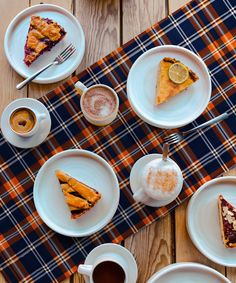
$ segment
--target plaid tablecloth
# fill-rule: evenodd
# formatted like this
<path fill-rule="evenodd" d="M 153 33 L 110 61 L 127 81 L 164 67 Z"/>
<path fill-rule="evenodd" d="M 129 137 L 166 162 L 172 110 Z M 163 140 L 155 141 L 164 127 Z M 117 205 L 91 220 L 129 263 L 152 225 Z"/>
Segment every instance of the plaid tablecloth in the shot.
<path fill-rule="evenodd" d="M 83 72 L 41 99 L 50 112 L 52 120 L 52 130 L 46 141 L 36 148 L 26 150 L 18 149 L 11 145 L 0 135 L 0 206 L 0 268 L 8 282 L 59 282 L 76 271 L 77 266 L 95 246 L 105 242 L 114 242 L 118 243 L 127 237 L 162 217 L 190 196 L 205 182 L 219 175 L 233 166 L 236 160 L 235 136 L 236 130 L 235 107 L 236 103 L 235 82 L 235 73 L 236 61 L 235 56 L 236 40 L 235 0 L 216 1 L 200 0 L 189 4 L 147 30 L 93 65 Z M 134 202 L 129 185 L 130 170 L 136 160 L 149 153 L 160 153 L 164 131 L 148 125 L 136 116 L 130 107 L 126 94 L 126 82 L 129 69 L 137 58 L 148 49 L 162 44 L 173 44 L 182 46 L 191 50 L 203 58 L 210 72 L 212 83 L 212 98 L 206 110 L 193 124 L 184 128 L 195 126 L 226 111 L 230 112 L 230 118 L 212 127 L 200 131 L 189 136 L 183 142 L 171 148 L 171 156 L 181 167 L 184 177 L 184 187 L 177 200 L 165 207 L 155 209 Z M 55 233 L 43 223 L 35 208 L 33 200 L 33 184 L 38 171 L 44 162 L 56 153 L 70 148 L 81 148 L 95 152 L 108 161 L 117 174 L 121 191 L 121 196 L 118 209 L 110 224 L 92 236 L 83 238 L 70 238 Z M 119 115 L 113 123 L 105 127 L 95 127 L 86 122 L 79 108 L 80 97 L 74 88 L 74 83 L 79 79 L 88 86 L 98 83 L 106 84 L 114 88 L 119 96 L 120 102 Z"/>

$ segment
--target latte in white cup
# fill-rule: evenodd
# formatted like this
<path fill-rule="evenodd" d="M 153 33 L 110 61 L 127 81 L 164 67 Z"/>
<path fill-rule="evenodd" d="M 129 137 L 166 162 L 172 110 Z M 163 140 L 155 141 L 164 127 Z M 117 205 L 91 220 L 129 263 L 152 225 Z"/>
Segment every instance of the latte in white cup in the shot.
<path fill-rule="evenodd" d="M 134 199 L 138 202 L 146 202 L 150 199 L 161 201 L 166 201 L 170 200 L 171 201 L 178 196 L 182 188 L 183 182 L 183 178 L 182 173 L 179 167 L 172 159 L 168 158 L 164 161 L 161 157 L 151 161 L 146 164 L 143 169 L 141 173 L 140 183 L 140 187 L 133 195 Z"/>

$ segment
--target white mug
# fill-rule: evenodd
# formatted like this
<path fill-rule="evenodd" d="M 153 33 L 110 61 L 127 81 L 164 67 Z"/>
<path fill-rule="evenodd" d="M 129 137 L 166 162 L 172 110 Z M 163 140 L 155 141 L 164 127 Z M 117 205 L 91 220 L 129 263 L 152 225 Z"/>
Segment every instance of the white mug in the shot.
<path fill-rule="evenodd" d="M 146 164 L 143 169 L 140 175 L 140 186 L 136 192 L 134 192 L 133 197 L 137 202 L 147 203 L 151 200 L 155 200 L 165 202 L 169 200 L 173 201 L 177 197 L 181 190 L 183 185 L 183 178 L 182 173 L 179 167 L 173 160 L 169 158 L 165 161 L 160 158 L 151 161 Z M 171 187 L 171 182 L 167 183 L 170 178 L 167 178 L 168 175 L 165 176 L 166 172 L 170 172 L 167 174 L 175 174 L 176 178 L 176 182 L 175 186 Z M 163 184 L 164 180 L 167 182 L 166 187 L 168 190 L 165 191 L 165 184 Z M 153 175 L 149 175 L 151 170 Z"/>
<path fill-rule="evenodd" d="M 119 255 L 115 253 L 110 253 L 112 252 L 108 253 L 102 254 L 96 258 L 93 265 L 89 265 L 81 264 L 78 266 L 78 272 L 81 274 L 88 276 L 89 280 L 89 283 L 95 283 L 93 277 L 95 268 L 100 264 L 106 262 L 113 262 L 120 266 L 123 270 L 125 276 L 125 280 L 124 283 L 128 283 L 127 278 L 128 278 L 127 273 L 128 275 L 128 267 L 126 261 Z"/>
<path fill-rule="evenodd" d="M 14 132 L 17 135 L 21 137 L 30 137 L 35 134 L 38 130 L 41 122 L 42 122 L 42 120 L 46 119 L 46 114 L 44 113 L 40 113 L 37 111 L 31 108 L 24 106 L 20 107 L 18 107 L 12 110 L 10 114 L 8 119 L 9 127 L 13 133 Z M 35 117 L 35 122 L 34 126 L 30 131 L 22 133 L 15 131 L 12 127 L 10 121 L 10 119 L 13 113 L 21 109 L 26 109 L 33 113 Z"/>
<path fill-rule="evenodd" d="M 97 84 L 87 88 L 82 82 L 78 81 L 75 85 L 76 88 L 80 90 L 80 92 L 82 95 L 80 101 L 80 106 L 86 120 L 92 124 L 98 126 L 104 126 L 110 124 L 116 117 L 118 112 L 119 104 L 119 100 L 117 95 L 115 91 L 110 87 L 106 85 L 102 84 Z M 115 100 L 115 109 L 110 115 L 103 117 L 95 118 L 90 115 L 89 114 L 84 108 L 83 103 L 84 98 L 86 94 L 90 89 L 96 88 L 99 87 L 100 87 L 108 89 L 114 96 Z"/>

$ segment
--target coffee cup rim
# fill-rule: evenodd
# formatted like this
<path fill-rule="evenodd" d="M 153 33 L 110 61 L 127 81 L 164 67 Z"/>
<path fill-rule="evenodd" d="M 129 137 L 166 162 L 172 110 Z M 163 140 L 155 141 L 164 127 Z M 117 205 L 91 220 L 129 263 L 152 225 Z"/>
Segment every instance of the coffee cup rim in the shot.
<path fill-rule="evenodd" d="M 86 88 L 86 89 L 82 94 L 80 100 L 80 104 L 82 112 L 92 119 L 97 121 L 100 122 L 105 121 L 114 115 L 114 113 L 118 114 L 117 113 L 119 106 L 119 99 L 117 94 L 115 90 L 109 86 L 108 86 L 104 84 L 96 84 Z M 115 109 L 113 112 L 106 116 L 101 118 L 97 117 L 96 118 L 88 113 L 84 108 L 83 103 L 84 97 L 85 97 L 87 92 L 91 89 L 95 88 L 98 87 L 103 87 L 109 89 L 115 98 L 116 102 Z"/>
<path fill-rule="evenodd" d="M 26 106 L 19 106 L 15 108 L 9 113 L 8 122 L 9 126 L 12 132 L 13 132 L 17 135 L 24 137 L 29 135 L 33 133 L 36 127 L 36 125 L 38 122 L 37 116 L 34 110 L 33 111 L 30 107 Z M 18 110 L 20 109 L 27 109 L 33 113 L 35 117 L 35 123 L 32 129 L 29 131 L 25 133 L 20 133 L 14 130 L 11 125 L 10 120 L 10 119 L 12 115 L 12 114 Z"/>

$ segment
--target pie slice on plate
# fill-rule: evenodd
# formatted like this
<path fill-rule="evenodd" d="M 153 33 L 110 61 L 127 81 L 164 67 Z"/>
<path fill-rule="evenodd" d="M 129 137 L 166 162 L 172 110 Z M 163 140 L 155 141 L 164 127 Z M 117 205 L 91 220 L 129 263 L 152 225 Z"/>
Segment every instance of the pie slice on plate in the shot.
<path fill-rule="evenodd" d="M 29 66 L 42 54 L 46 51 L 48 51 L 60 41 L 62 40 L 66 33 L 64 29 L 57 23 L 50 19 L 46 18 L 42 18 L 39 16 L 32 16 L 31 18 L 30 25 L 25 45 L 25 54 L 24 61 L 27 66 Z"/>
<path fill-rule="evenodd" d="M 175 96 L 187 88 L 199 79 L 195 73 L 182 63 L 175 59 L 166 57 L 161 60 L 158 74 L 158 78 L 156 88 L 156 99 L 155 104 L 158 105 L 165 102 L 169 100 L 170 97 Z M 181 70 L 182 71 L 180 74 L 177 72 Z M 181 74 L 183 76 L 177 76 Z"/>
<path fill-rule="evenodd" d="M 226 248 L 232 248 L 236 247 L 236 208 L 231 205 L 228 201 L 224 199 L 222 195 L 219 195 L 218 200 L 219 215 L 222 238 L 224 244 Z"/>
<path fill-rule="evenodd" d="M 64 172 L 60 170 L 56 170 L 56 175 L 60 183 L 60 186 L 65 198 L 65 200 L 71 213 L 71 218 L 73 219 L 77 219 L 82 215 L 91 209 L 97 202 L 101 197 L 101 195 L 99 192 L 85 184 L 70 176 Z"/>

